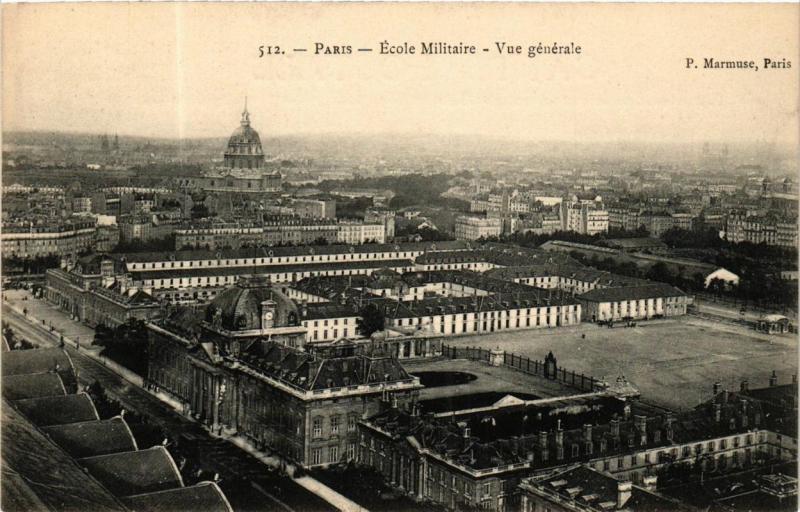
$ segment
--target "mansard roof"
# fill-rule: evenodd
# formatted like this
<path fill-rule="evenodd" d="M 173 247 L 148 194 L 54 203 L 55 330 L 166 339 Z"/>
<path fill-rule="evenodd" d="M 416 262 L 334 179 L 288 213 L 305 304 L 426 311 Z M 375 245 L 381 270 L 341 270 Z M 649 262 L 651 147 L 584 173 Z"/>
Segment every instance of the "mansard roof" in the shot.
<path fill-rule="evenodd" d="M 558 472 L 541 477 L 528 479 L 523 485 L 525 489 L 540 490 L 547 495 L 557 495 L 556 500 L 572 503 L 581 510 L 601 511 L 612 510 L 634 510 L 638 512 L 671 512 L 688 508 L 676 501 L 637 486 L 631 486 L 630 496 L 623 503 L 619 502 L 618 480 L 611 476 L 586 466 L 581 465 L 570 467 Z"/>
<path fill-rule="evenodd" d="M 264 375 L 284 382 L 298 388 L 309 391 L 341 388 L 357 385 L 406 381 L 412 381 L 411 377 L 395 358 L 381 355 L 374 357 L 366 355 L 347 356 L 322 358 L 309 353 L 303 352 L 272 342 L 260 342 L 252 345 L 247 352 L 239 357 L 240 361 L 252 369 Z"/>
<path fill-rule="evenodd" d="M 746 408 L 730 401 L 720 407 L 719 420 L 714 409 L 706 405 L 678 414 L 637 402 L 633 403 L 630 411 L 621 411 L 614 406 L 612 397 L 565 399 L 560 406 L 536 404 L 520 407 L 514 404 L 496 411 L 464 414 L 456 416 L 436 417 L 430 414 L 421 415 L 395 408 L 388 408 L 365 421 L 365 425 L 386 434 L 395 441 L 413 438 L 418 445 L 461 467 L 477 470 L 527 463 L 539 468 L 574 462 L 584 462 L 600 455 L 610 456 L 626 454 L 647 449 L 655 449 L 670 453 L 679 445 L 750 432 L 766 423 L 761 407 L 755 402 Z M 554 455 L 558 446 L 559 435 L 564 457 L 558 461 Z M 542 449 L 551 453 L 548 459 L 543 459 Z M 607 410 L 596 409 L 605 402 Z M 592 440 L 592 450 L 587 449 L 588 440 Z"/>

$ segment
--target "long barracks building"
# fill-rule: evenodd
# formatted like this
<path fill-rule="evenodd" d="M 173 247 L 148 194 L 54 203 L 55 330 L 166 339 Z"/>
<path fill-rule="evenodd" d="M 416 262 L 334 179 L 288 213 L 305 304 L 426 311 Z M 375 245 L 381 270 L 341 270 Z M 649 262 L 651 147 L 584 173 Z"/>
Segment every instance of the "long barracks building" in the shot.
<path fill-rule="evenodd" d="M 462 250 L 469 250 L 470 246 L 463 242 L 340 245 L 260 248 L 223 251 L 184 251 L 157 253 L 136 253 L 113 255 L 125 268 L 136 284 L 147 290 L 152 290 L 153 295 L 177 302 L 210 299 L 220 290 L 235 283 L 242 276 L 255 274 L 269 277 L 272 283 L 293 283 L 305 278 L 315 276 L 343 276 L 368 275 L 379 268 L 390 268 L 401 272 L 414 269 L 414 260 L 427 252 Z"/>

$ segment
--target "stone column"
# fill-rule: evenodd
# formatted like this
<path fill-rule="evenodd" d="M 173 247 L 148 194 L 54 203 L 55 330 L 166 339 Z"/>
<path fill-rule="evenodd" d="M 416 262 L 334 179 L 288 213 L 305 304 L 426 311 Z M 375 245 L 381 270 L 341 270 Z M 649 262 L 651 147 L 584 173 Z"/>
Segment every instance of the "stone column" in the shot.
<path fill-rule="evenodd" d="M 403 458 L 402 454 L 398 455 L 399 461 L 399 477 L 398 481 L 399 487 L 401 490 L 405 490 L 405 478 Z"/>
<path fill-rule="evenodd" d="M 422 499 L 426 496 L 425 488 L 426 484 L 427 464 L 424 458 L 419 459 L 421 463 L 419 466 L 417 497 Z"/>

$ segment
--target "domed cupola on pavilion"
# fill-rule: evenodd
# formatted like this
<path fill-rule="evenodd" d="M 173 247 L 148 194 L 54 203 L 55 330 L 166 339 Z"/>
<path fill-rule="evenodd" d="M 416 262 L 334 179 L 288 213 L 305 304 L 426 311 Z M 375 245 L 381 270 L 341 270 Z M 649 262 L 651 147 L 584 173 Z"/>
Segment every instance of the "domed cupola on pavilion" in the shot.
<path fill-rule="evenodd" d="M 261 338 L 300 348 L 304 343 L 306 330 L 301 324 L 300 312 L 294 301 L 281 291 L 272 287 L 268 279 L 258 276 L 244 276 L 235 285 L 221 293 L 206 307 L 204 329 L 217 342 L 229 342 L 234 339 L 251 338 Z"/>
<path fill-rule="evenodd" d="M 265 156 L 263 151 L 259 134 L 250 124 L 250 115 L 247 109 L 247 103 L 245 99 L 245 105 L 241 118 L 240 125 L 232 134 L 229 139 L 226 151 L 224 153 L 224 167 L 234 169 L 260 169 L 264 167 Z"/>

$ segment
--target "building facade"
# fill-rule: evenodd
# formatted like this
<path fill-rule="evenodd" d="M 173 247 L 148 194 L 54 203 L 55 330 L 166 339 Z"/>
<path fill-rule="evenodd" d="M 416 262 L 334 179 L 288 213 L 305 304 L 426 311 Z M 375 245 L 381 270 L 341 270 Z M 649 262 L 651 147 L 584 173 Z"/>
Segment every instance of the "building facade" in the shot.
<path fill-rule="evenodd" d="M 419 380 L 409 375 L 395 359 L 378 351 L 353 356 L 321 355 L 288 347 L 304 331 L 296 304 L 264 283 L 250 280 L 242 283 L 213 302 L 202 319 L 185 310 L 177 310 L 163 322 L 150 325 L 148 385 L 171 394 L 183 403 L 186 411 L 213 429 L 243 435 L 259 447 L 269 447 L 290 460 L 307 467 L 327 465 L 357 459 L 357 421 L 376 413 L 385 401 L 404 405 L 414 401 L 420 387 Z"/>
<path fill-rule="evenodd" d="M 51 256 L 70 257 L 89 250 L 94 246 L 96 231 L 96 222 L 92 219 L 76 219 L 78 220 L 54 221 L 42 224 L 26 223 L 4 223 L 0 237 L 2 241 L 2 254 L 4 258 L 17 257 L 23 259 L 30 259 Z"/>
<path fill-rule="evenodd" d="M 482 238 L 497 237 L 502 234 L 503 227 L 503 223 L 502 219 L 496 218 L 487 218 L 464 216 L 458 216 L 455 222 L 455 238 L 458 240 L 477 240 Z"/>

